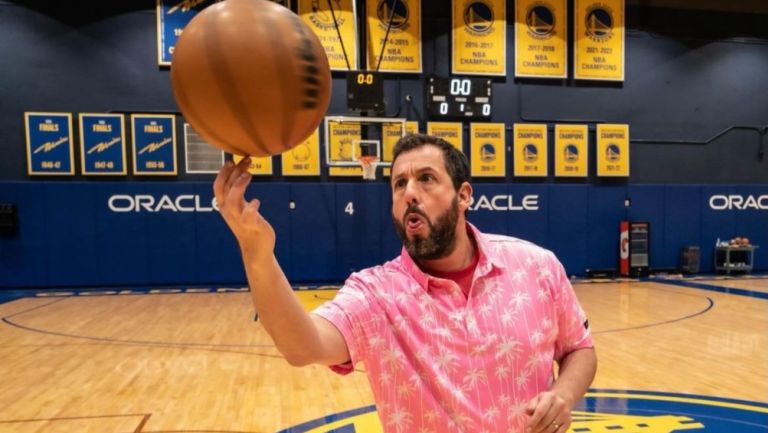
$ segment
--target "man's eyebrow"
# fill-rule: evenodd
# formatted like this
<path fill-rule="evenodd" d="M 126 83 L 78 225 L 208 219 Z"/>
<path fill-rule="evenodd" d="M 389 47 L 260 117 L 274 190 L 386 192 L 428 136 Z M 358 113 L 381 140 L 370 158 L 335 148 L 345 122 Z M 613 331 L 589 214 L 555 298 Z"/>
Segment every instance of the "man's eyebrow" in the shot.
<path fill-rule="evenodd" d="M 422 167 L 415 170 L 415 174 L 417 175 L 426 172 L 431 172 L 435 173 L 438 171 L 431 166 L 427 165 L 427 166 Z M 391 182 L 392 183 L 393 183 L 401 178 L 405 176 L 405 172 L 402 172 L 392 177 Z"/>

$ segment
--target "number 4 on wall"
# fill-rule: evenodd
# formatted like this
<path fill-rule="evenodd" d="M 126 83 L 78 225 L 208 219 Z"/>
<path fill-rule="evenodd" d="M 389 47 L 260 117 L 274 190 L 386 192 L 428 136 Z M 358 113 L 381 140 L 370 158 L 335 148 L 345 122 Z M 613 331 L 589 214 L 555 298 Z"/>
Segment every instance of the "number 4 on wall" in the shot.
<path fill-rule="evenodd" d="M 350 215 L 350 216 L 354 214 L 354 209 L 353 202 L 349 201 L 351 202 L 348 202 L 345 208 L 344 212 Z"/>

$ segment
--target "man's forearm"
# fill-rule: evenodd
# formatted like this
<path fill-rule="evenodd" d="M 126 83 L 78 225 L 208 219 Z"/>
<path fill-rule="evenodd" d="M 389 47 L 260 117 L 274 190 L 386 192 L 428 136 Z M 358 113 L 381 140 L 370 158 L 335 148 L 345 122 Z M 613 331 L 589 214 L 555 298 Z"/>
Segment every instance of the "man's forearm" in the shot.
<path fill-rule="evenodd" d="M 558 377 L 553 386 L 552 391 L 561 396 L 566 400 L 571 408 L 575 405 L 577 401 L 583 397 L 591 384 L 595 376 L 597 364 L 595 352 L 593 348 L 586 348 L 574 351 L 565 356 L 560 363 Z"/>
<path fill-rule="evenodd" d="M 304 365 L 308 363 L 307 357 L 314 353 L 314 345 L 318 340 L 318 333 L 309 315 L 300 304 L 273 253 L 261 256 L 243 251 L 243 258 L 250 289 L 252 299 L 260 320 L 266 331 L 272 338 L 278 349 L 292 365 Z"/>

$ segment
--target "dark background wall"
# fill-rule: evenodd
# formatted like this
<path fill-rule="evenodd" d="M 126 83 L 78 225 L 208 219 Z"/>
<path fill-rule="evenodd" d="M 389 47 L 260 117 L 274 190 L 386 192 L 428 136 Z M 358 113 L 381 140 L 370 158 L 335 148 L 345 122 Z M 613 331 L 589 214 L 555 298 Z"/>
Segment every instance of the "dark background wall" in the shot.
<path fill-rule="evenodd" d="M 481 227 L 534 240 L 557 252 L 570 273 L 581 274 L 587 268 L 616 267 L 619 219 L 652 220 L 652 267 L 677 267 L 681 246 L 702 245 L 703 271 L 712 270 L 711 246 L 715 239 L 745 234 L 768 247 L 768 210 L 714 212 L 706 205 L 711 194 L 768 195 L 768 135 L 768 7 L 757 1 L 627 1 L 626 76 L 624 84 L 513 78 L 513 26 L 508 27 L 508 77 L 494 79 L 494 121 L 510 124 L 529 121 L 553 123 L 628 123 L 631 137 L 631 176 L 627 179 L 534 179 L 478 180 L 480 194 L 541 194 L 542 209 L 537 213 L 500 215 L 478 211 L 471 216 Z M 124 0 L 105 2 L 58 2 L 0 1 L 0 202 L 19 203 L 21 231 L 0 237 L 0 286 L 25 286 L 210 283 L 244 281 L 236 249 L 218 215 L 119 215 L 104 214 L 103 198 L 107 193 L 208 194 L 213 176 L 184 174 L 165 179 L 131 176 L 107 182 L 78 175 L 68 178 L 31 178 L 26 175 L 23 111 L 102 112 L 176 112 L 167 69 L 157 66 L 155 2 L 149 0 Z M 255 191 L 281 204 L 272 210 L 283 244 L 277 251 L 290 278 L 296 281 L 339 281 L 352 270 L 388 259 L 398 250 L 388 217 L 388 195 L 383 181 L 373 185 L 347 178 L 286 179 L 278 175 L 256 179 Z M 448 76 L 450 60 L 450 2 L 423 0 L 423 75 L 386 74 L 387 114 L 420 121 L 425 130 L 424 81 L 431 73 Z M 334 73 L 333 94 L 329 114 L 346 114 L 344 73 Z M 361 210 L 350 224 L 342 211 L 348 200 L 355 200 Z M 280 206 L 290 200 L 300 205 L 292 214 Z M 94 261 L 102 264 L 103 273 L 87 273 Z M 756 262 L 758 269 L 768 269 L 765 253 Z M 118 257 L 103 257 L 104 249 L 120 250 Z M 513 3 L 508 3 L 508 20 L 512 23 Z M 217 250 L 216 258 L 205 252 Z"/>

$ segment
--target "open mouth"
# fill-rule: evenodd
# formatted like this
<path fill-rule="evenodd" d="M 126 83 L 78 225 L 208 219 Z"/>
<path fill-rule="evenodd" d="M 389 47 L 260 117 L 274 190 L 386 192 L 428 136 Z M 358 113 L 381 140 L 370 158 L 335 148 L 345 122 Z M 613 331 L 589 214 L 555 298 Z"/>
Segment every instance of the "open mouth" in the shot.
<path fill-rule="evenodd" d="M 408 231 L 416 231 L 426 225 L 424 218 L 420 215 L 413 212 L 406 215 L 405 220 L 405 225 Z"/>

